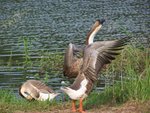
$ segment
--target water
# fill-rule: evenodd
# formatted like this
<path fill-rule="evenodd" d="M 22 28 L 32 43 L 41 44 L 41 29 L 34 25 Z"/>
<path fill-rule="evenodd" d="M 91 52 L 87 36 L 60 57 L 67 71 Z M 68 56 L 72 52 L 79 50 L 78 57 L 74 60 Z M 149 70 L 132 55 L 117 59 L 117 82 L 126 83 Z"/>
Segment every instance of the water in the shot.
<path fill-rule="evenodd" d="M 17 93 L 19 86 L 26 80 L 32 78 L 34 79 L 34 75 L 37 74 L 40 67 L 39 66 L 35 66 L 28 70 L 24 71 L 26 69 L 23 65 L 25 55 L 24 50 L 24 43 L 23 39 L 28 39 L 28 48 L 30 51 L 30 56 L 33 60 L 40 59 L 42 55 L 38 55 L 42 52 L 40 51 L 45 51 L 50 53 L 61 52 L 63 53 L 65 49 L 70 42 L 78 44 L 84 44 L 86 35 L 94 21 L 102 18 L 107 19 L 102 28 L 95 38 L 95 40 L 104 40 L 126 36 L 127 35 L 124 31 L 131 33 L 135 40 L 135 41 L 140 42 L 146 46 L 149 46 L 150 37 L 149 21 L 150 23 L 150 13 L 149 4 L 148 0 L 89 0 L 75 0 L 77 1 L 59 0 L 54 1 L 48 0 L 1 0 L 0 5 L 0 89 L 13 89 Z M 48 81 L 49 86 L 52 86 L 54 90 L 58 90 L 61 85 L 61 81 L 69 81 L 63 77 L 62 72 L 56 70 L 57 73 L 54 76 L 53 73 L 48 73 L 50 77 Z M 102 88 L 99 83 L 97 89 L 101 89 Z"/>

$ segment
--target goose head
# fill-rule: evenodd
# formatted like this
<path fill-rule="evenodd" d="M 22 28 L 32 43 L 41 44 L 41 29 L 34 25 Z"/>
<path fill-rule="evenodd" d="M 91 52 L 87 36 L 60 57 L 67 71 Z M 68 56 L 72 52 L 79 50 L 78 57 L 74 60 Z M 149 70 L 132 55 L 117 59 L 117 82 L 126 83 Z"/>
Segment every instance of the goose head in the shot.
<path fill-rule="evenodd" d="M 28 100 L 34 100 L 34 99 L 29 93 L 25 91 L 24 87 L 21 86 L 19 89 L 19 93 L 22 97 L 27 99 Z"/>
<path fill-rule="evenodd" d="M 90 45 L 89 44 L 93 43 L 94 38 L 98 31 L 101 29 L 102 25 L 105 21 L 104 19 L 98 20 L 100 19 L 96 20 L 88 34 L 86 40 L 86 45 Z"/>

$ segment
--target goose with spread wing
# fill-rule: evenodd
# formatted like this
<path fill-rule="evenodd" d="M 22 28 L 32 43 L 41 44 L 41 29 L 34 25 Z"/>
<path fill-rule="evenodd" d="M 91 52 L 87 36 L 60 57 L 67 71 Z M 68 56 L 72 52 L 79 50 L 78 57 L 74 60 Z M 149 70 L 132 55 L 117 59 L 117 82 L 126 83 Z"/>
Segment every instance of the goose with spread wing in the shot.
<path fill-rule="evenodd" d="M 105 64 L 110 64 L 112 60 L 114 60 L 116 56 L 120 53 L 120 50 L 122 50 L 124 45 L 126 45 L 126 41 L 127 43 L 129 39 L 128 37 L 126 38 L 122 38 L 118 40 L 110 41 L 100 41 L 92 43 L 88 45 L 84 48 L 83 55 L 83 64 L 81 68 L 80 69 L 79 73 L 74 82 L 71 86 L 67 87 L 61 87 L 61 90 L 67 94 L 72 100 L 72 111 L 75 112 L 76 110 L 75 101 L 77 100 L 81 101 L 79 103 L 79 111 L 80 113 L 84 113 L 85 111 L 83 110 L 82 101 L 86 98 L 93 88 L 94 84 L 98 77 L 98 74 Z M 73 46 L 72 43 L 71 45 Z"/>
<path fill-rule="evenodd" d="M 81 66 L 82 66 L 83 62 L 83 58 L 80 56 L 79 58 L 78 54 L 79 52 L 79 54 L 83 52 L 83 48 L 85 47 L 75 45 L 73 44 L 69 44 L 69 45 L 65 53 L 64 60 L 64 65 L 63 70 L 64 76 L 66 76 L 72 78 L 77 77 L 78 74 Z M 98 31 L 101 29 L 102 25 L 105 21 L 106 20 L 102 19 L 100 20 L 96 20 L 91 29 L 88 33 L 86 39 L 86 45 L 88 45 L 92 43 L 93 43 L 94 38 Z"/>
<path fill-rule="evenodd" d="M 49 101 L 55 98 L 59 93 L 55 93 L 52 89 L 40 81 L 38 80 L 27 80 L 26 82 L 22 84 L 19 90 L 19 93 L 20 95 L 28 100 L 37 100 L 42 101 L 49 100 Z"/>

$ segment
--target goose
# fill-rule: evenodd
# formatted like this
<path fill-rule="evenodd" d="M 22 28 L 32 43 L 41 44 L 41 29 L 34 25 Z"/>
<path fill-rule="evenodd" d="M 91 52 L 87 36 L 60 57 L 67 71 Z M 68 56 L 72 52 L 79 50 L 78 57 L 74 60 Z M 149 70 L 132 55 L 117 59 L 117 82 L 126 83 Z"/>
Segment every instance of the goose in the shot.
<path fill-rule="evenodd" d="M 74 45 L 76 44 L 71 45 L 73 44 L 69 44 L 68 48 L 66 50 L 64 58 L 64 63 L 63 72 L 64 76 L 66 76 L 70 78 L 74 78 L 77 77 L 77 76 L 79 72 L 79 70 L 83 63 L 83 58 L 81 57 L 76 56 L 79 55 L 76 53 L 81 53 L 83 52 L 83 48 L 85 47 Z M 105 21 L 106 20 L 102 19 L 100 20 L 96 20 L 91 29 L 88 33 L 86 39 L 86 45 L 88 45 L 92 43 L 93 43 L 94 38 L 98 31 L 101 29 L 102 25 Z"/>
<path fill-rule="evenodd" d="M 37 100 L 42 101 L 49 100 L 49 101 L 55 98 L 59 93 L 55 93 L 51 88 L 45 85 L 45 84 L 38 80 L 27 80 L 26 82 L 22 84 L 19 90 L 19 93 L 20 95 L 28 100 Z"/>
<path fill-rule="evenodd" d="M 129 37 L 125 37 L 117 40 L 109 41 L 98 41 L 90 44 L 85 47 L 83 53 L 83 63 L 82 67 L 81 67 L 78 75 L 72 85 L 67 87 L 61 87 L 60 89 L 70 97 L 72 101 L 72 112 L 77 112 L 75 103 L 78 99 L 79 101 L 79 112 L 81 113 L 85 113 L 84 109 L 83 111 L 83 106 L 82 104 L 84 99 L 87 98 L 87 97 L 92 90 L 95 82 L 97 80 L 98 76 L 98 74 L 102 69 L 104 65 L 109 64 L 115 59 L 118 54 L 120 54 L 120 50 L 122 50 L 124 46 L 125 45 L 126 45 L 130 38 Z M 70 44 L 70 46 L 73 46 L 73 44 Z"/>

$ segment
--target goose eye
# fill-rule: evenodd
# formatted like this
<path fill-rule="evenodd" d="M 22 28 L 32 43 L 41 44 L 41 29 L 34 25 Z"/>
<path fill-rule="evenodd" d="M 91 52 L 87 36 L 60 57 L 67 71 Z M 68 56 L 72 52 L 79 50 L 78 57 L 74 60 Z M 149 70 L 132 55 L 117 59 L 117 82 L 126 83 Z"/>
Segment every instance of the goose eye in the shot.
<path fill-rule="evenodd" d="M 25 94 L 29 96 L 30 94 L 28 92 L 24 92 Z"/>

